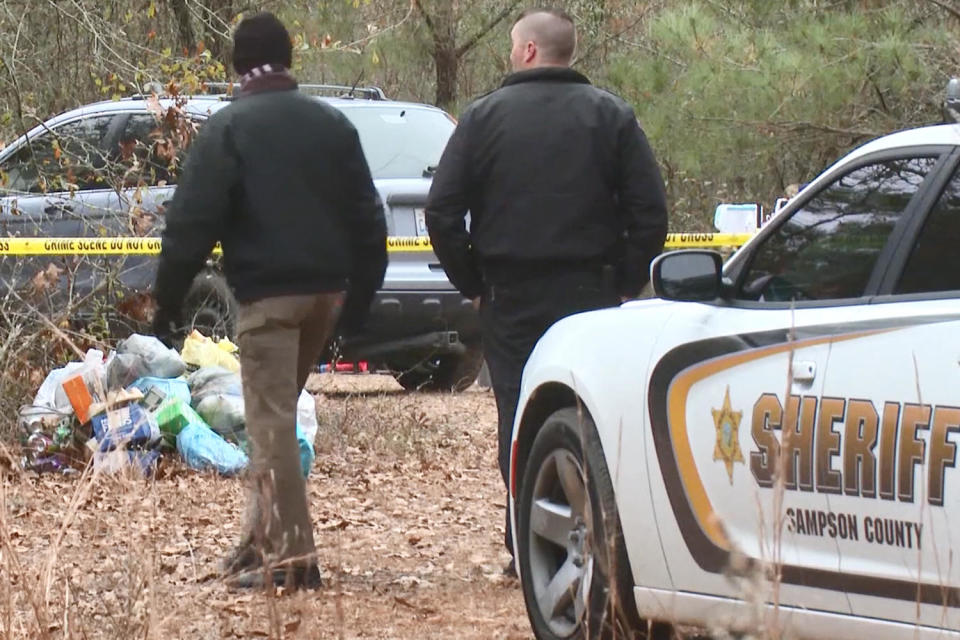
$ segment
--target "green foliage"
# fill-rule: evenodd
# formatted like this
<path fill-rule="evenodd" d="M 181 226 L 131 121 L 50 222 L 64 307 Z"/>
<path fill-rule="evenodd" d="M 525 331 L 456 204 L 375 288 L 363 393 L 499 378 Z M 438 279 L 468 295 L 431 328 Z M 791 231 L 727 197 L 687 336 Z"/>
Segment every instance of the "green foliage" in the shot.
<path fill-rule="evenodd" d="M 913 3 L 890 2 L 866 11 L 860 2 L 812 10 L 817 3 L 800 1 L 790 3 L 748 2 L 703 2 L 673 3 L 645 25 L 645 50 L 623 50 L 614 56 L 606 78 L 609 84 L 631 100 L 663 166 L 675 214 L 674 228 L 705 227 L 716 202 L 737 200 L 773 202 L 790 185 L 807 181 L 853 146 L 892 130 L 939 121 L 939 102 L 949 71 L 945 66 L 955 48 L 956 38 L 942 28 L 941 14 L 922 10 Z"/>
<path fill-rule="evenodd" d="M 579 40 L 577 67 L 597 84 L 615 90 L 634 105 L 663 168 L 674 214 L 673 229 L 693 230 L 708 227 L 713 206 L 720 201 L 763 201 L 767 206 L 790 185 L 806 181 L 853 146 L 884 132 L 939 120 L 942 91 L 949 76 L 957 73 L 958 21 L 935 2 L 909 0 L 555 0 L 578 22 Z M 25 11 L 26 0 L 0 0 L 0 140 L 4 141 L 60 111 L 94 100 L 117 98 L 143 89 L 147 82 L 176 83 L 190 92 L 207 82 L 232 78 L 226 41 L 241 11 L 274 10 L 287 23 L 294 41 L 294 72 L 302 81 L 381 86 L 390 97 L 431 103 L 437 94 L 436 33 L 451 34 L 457 47 L 481 32 L 483 36 L 458 59 L 451 112 L 456 113 L 472 99 L 495 88 L 508 70 L 510 14 L 486 32 L 485 26 L 512 4 L 507 0 L 420 0 L 424 12 L 409 0 L 290 0 L 284 3 L 228 0 L 76 0 L 50 3 L 44 11 Z M 429 29 L 423 14 L 433 15 L 436 29 Z"/>

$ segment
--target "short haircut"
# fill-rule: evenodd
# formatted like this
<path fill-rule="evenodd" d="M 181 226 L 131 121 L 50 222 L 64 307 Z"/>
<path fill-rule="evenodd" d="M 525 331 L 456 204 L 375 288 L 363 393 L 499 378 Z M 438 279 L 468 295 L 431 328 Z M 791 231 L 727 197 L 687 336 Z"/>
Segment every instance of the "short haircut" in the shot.
<path fill-rule="evenodd" d="M 531 40 L 536 43 L 542 58 L 546 61 L 555 63 L 568 64 L 572 61 L 575 52 L 577 40 L 575 24 L 571 16 L 562 10 L 551 8 L 532 8 L 522 12 L 514 23 L 514 27 L 522 22 L 522 37 L 527 40 Z"/>

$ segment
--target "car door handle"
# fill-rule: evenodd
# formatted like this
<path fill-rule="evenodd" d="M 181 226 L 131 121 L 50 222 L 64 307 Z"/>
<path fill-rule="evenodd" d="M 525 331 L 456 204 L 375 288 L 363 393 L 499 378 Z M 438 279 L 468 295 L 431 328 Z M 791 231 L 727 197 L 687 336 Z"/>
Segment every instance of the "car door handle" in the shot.
<path fill-rule="evenodd" d="M 428 266 L 429 270 L 435 272 L 443 272 L 444 270 L 441 264 L 439 263 L 429 263 Z"/>
<path fill-rule="evenodd" d="M 810 383 L 816 378 L 816 363 L 812 361 L 801 361 L 794 361 L 792 365 L 792 379 L 796 382 Z"/>

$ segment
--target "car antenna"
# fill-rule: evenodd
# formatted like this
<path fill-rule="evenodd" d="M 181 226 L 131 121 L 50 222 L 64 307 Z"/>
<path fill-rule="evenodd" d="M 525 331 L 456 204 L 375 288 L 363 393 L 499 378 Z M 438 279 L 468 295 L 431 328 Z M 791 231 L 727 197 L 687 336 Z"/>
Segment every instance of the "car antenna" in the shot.
<path fill-rule="evenodd" d="M 355 92 L 359 84 L 362 79 L 365 71 L 361 69 L 356 79 L 350 88 L 349 97 L 354 97 Z"/>

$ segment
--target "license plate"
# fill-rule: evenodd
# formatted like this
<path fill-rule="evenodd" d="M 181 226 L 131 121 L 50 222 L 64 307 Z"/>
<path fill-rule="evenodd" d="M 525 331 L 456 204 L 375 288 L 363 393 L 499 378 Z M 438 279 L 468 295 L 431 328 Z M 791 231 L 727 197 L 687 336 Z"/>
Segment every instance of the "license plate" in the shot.
<path fill-rule="evenodd" d="M 424 236 L 428 235 L 425 219 L 425 210 L 421 208 L 414 209 L 415 216 L 416 234 L 419 236 Z"/>

